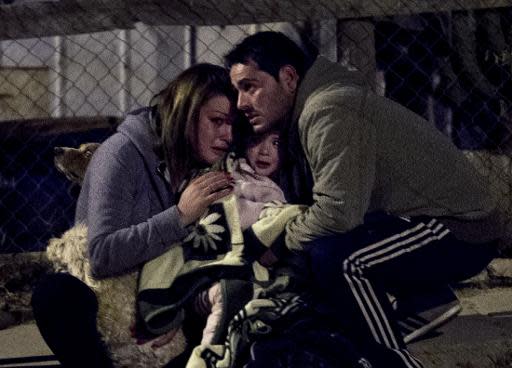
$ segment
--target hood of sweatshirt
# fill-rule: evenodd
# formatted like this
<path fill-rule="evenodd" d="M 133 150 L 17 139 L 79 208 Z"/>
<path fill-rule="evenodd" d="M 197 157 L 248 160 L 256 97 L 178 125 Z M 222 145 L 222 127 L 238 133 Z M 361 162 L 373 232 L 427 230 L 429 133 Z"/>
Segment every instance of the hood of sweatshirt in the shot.
<path fill-rule="evenodd" d="M 322 56 L 319 56 L 307 72 L 304 78 L 301 82 L 298 89 L 294 108 L 292 116 L 292 122 L 297 121 L 304 107 L 307 98 L 317 90 L 338 83 L 344 86 L 355 86 L 364 87 L 368 85 L 368 84 L 363 75 L 359 71 L 350 70 L 338 63 L 331 62 L 326 58 Z"/>
<path fill-rule="evenodd" d="M 156 173 L 156 170 L 160 162 L 159 159 L 154 150 L 155 145 L 158 139 L 156 135 L 152 130 L 150 123 L 149 113 L 150 109 L 148 108 L 143 108 L 130 113 L 126 116 L 125 120 L 121 123 L 117 129 L 118 132 L 128 137 L 136 147 L 141 154 L 148 167 L 152 173 Z"/>
<path fill-rule="evenodd" d="M 150 108 L 148 107 L 131 112 L 119 126 L 116 130 L 121 134 L 127 136 L 137 149 L 141 155 L 149 175 L 151 175 L 150 179 L 155 187 L 153 189 L 157 190 L 163 210 L 172 202 L 172 195 L 169 188 L 170 188 L 163 175 L 159 171 L 161 167 L 161 162 L 154 149 L 155 145 L 157 144 L 158 138 L 156 134 L 153 130 L 150 121 Z"/>

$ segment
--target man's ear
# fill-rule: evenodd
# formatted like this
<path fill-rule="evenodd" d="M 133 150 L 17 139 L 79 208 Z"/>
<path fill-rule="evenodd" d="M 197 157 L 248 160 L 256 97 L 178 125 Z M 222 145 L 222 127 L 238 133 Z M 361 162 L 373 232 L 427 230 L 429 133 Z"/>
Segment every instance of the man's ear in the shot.
<path fill-rule="evenodd" d="M 279 71 L 279 79 L 282 85 L 286 91 L 292 94 L 296 92 L 299 80 L 298 74 L 295 68 L 291 65 L 288 64 L 281 67 Z"/>

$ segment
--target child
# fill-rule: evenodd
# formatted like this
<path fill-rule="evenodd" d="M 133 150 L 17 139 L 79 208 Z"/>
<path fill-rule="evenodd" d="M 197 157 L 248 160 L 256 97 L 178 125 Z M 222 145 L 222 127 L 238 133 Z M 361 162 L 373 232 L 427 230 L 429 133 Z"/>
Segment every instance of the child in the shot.
<path fill-rule="evenodd" d="M 238 209 L 242 231 L 257 221 L 260 213 L 266 203 L 273 201 L 285 201 L 283 192 L 271 178 L 276 178 L 280 165 L 278 152 L 279 136 L 277 132 L 272 131 L 265 134 L 251 136 L 247 142 L 245 152 L 245 158 L 236 159 L 232 175 L 235 181 L 234 193 L 237 197 Z M 218 281 L 196 298 L 195 308 L 203 315 L 208 315 L 206 325 L 203 331 L 202 345 L 211 344 L 223 312 L 223 303 L 220 284 Z"/>
<path fill-rule="evenodd" d="M 262 135 L 254 135 L 249 138 L 246 150 L 246 157 L 249 164 L 255 172 L 256 174 L 270 178 L 274 180 L 278 172 L 280 166 L 278 149 L 279 145 L 279 133 L 276 131 L 272 131 Z"/>
<path fill-rule="evenodd" d="M 235 165 L 232 175 L 235 180 L 235 188 L 234 193 L 237 197 L 239 214 L 242 230 L 244 230 L 249 227 L 258 220 L 261 211 L 266 203 L 274 201 L 285 202 L 284 193 L 274 181 L 277 177 L 278 172 L 280 165 L 278 152 L 279 136 L 277 132 L 272 131 L 262 135 L 254 135 L 249 138 L 246 144 L 245 153 L 245 158 L 238 159 Z"/>

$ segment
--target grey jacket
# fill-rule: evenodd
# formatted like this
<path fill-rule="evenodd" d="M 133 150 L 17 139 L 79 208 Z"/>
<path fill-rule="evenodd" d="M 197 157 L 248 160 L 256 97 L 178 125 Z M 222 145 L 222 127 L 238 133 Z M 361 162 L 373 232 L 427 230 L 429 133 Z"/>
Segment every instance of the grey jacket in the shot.
<path fill-rule="evenodd" d="M 96 277 L 106 277 L 129 271 L 163 253 L 174 243 L 186 236 L 188 232 L 181 223 L 173 195 L 165 181 L 156 171 L 159 160 L 153 149 L 156 138 L 150 127 L 147 109 L 142 109 L 135 115 L 128 115 L 115 134 L 108 138 L 95 152 L 87 170 L 77 205 L 75 221 L 85 223 L 88 227 L 89 255 L 92 275 Z"/>
<path fill-rule="evenodd" d="M 413 216 L 424 215 L 443 218 L 444 222 L 459 238 L 477 242 L 496 238 L 496 227 L 492 228 L 488 224 L 496 224 L 495 213 L 496 202 L 491 196 L 484 181 L 458 149 L 426 120 L 391 100 L 371 93 L 358 73 L 350 71 L 321 57 L 315 61 L 299 86 L 291 121 L 291 146 L 294 134 L 305 158 L 304 163 L 310 171 L 311 187 L 294 192 L 312 194 L 310 208 L 287 225 L 287 246 L 292 249 L 304 249 L 304 244 L 319 237 L 346 232 L 361 224 L 366 213 L 379 210 L 402 216 Z M 308 180 L 295 180 L 300 185 Z"/>

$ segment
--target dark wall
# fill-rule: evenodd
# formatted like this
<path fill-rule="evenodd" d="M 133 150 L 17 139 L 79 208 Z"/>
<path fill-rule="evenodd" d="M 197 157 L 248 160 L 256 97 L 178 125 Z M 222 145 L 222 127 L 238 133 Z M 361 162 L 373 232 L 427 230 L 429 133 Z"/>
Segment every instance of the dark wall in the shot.
<path fill-rule="evenodd" d="M 0 253 L 44 250 L 50 237 L 59 235 L 69 228 L 73 223 L 75 208 L 80 188 L 71 182 L 55 168 L 53 161 L 53 147 L 58 146 L 76 147 L 85 142 L 100 142 L 113 133 L 114 127 L 110 126 L 75 132 L 71 131 L 63 132 L 47 132 L 43 135 L 31 134 L 29 125 L 25 130 L 19 130 L 14 134 L 3 134 L 0 138 Z"/>

